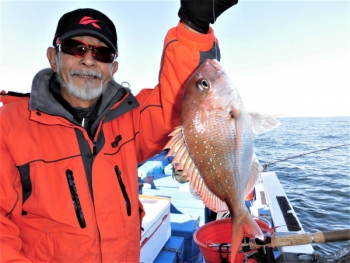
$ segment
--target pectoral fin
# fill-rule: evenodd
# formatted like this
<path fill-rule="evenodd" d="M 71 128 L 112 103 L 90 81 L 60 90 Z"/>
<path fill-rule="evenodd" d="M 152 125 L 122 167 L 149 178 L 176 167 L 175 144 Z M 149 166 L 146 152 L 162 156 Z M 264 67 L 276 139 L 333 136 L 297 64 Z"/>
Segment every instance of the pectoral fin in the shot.
<path fill-rule="evenodd" d="M 250 117 L 252 128 L 252 132 L 253 130 L 254 134 L 260 134 L 271 130 L 279 126 L 280 124 L 280 122 L 271 116 L 266 114 L 249 112 L 248 114 Z"/>

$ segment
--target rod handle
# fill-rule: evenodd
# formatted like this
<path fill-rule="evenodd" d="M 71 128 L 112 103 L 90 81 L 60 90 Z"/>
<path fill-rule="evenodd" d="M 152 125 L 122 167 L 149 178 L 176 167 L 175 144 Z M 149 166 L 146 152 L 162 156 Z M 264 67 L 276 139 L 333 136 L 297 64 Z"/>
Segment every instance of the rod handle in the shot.
<path fill-rule="evenodd" d="M 276 236 L 272 237 L 272 240 L 271 245 L 275 247 L 280 246 L 289 246 L 306 244 L 319 243 L 333 242 L 340 241 L 350 240 L 350 229 L 343 229 L 341 230 L 333 230 L 320 232 L 300 234 L 293 235 L 287 236 Z"/>

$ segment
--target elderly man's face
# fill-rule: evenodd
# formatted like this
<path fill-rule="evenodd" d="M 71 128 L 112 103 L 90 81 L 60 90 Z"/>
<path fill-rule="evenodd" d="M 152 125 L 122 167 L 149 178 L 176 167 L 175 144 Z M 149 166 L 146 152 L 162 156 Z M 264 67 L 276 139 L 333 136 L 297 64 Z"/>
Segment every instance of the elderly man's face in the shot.
<path fill-rule="evenodd" d="M 105 87 L 112 78 L 117 69 L 117 63 L 105 63 L 95 60 L 92 55 L 92 51 L 90 49 L 85 56 L 80 58 L 59 51 L 56 57 L 56 66 L 57 78 L 62 88 L 62 95 L 72 103 L 73 102 L 69 99 L 87 101 L 95 101 L 102 93 Z M 80 36 L 72 38 L 78 40 L 90 45 L 97 46 L 107 46 L 97 38 L 86 36 Z M 81 106 L 80 104 L 75 106 Z"/>

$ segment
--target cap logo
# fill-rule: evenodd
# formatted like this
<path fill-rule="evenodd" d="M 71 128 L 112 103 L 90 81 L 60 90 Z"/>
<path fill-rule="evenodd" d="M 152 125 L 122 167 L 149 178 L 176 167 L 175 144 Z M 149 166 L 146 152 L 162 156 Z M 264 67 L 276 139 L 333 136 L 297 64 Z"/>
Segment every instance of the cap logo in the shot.
<path fill-rule="evenodd" d="M 96 28 L 101 29 L 101 27 L 94 22 L 102 22 L 99 20 L 93 19 L 93 18 L 88 16 L 84 16 L 79 22 L 79 24 L 81 24 L 85 25 L 90 24 Z"/>

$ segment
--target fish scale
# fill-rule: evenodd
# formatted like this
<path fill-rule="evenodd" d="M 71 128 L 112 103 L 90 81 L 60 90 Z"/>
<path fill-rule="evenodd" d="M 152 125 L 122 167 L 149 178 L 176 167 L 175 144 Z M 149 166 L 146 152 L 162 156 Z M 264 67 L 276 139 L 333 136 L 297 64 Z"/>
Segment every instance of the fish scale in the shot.
<path fill-rule="evenodd" d="M 231 159 L 233 146 L 232 136 L 228 129 L 220 129 L 219 131 L 212 129 L 207 132 L 197 136 L 195 144 L 192 143 L 191 137 L 193 136 L 193 132 L 185 132 L 192 129 L 186 129 L 186 124 L 183 128 L 183 133 L 185 138 L 189 138 L 186 141 L 189 151 L 189 152 L 199 171 L 204 171 L 209 175 L 204 177 L 203 178 L 207 185 L 214 183 L 217 185 L 218 191 L 211 191 L 219 197 L 223 188 L 222 183 L 225 182 L 221 179 L 227 180 L 226 181 L 235 179 L 231 175 L 231 167 L 233 167 L 235 162 Z M 218 126 L 209 122 L 207 126 L 214 127 Z M 196 148 L 197 152 L 192 152 L 192 148 Z M 227 147 L 223 148 L 221 145 L 225 143 Z M 230 181 L 229 186 L 234 182 Z M 214 119 L 214 123 L 217 123 Z M 221 199 L 223 199 L 223 195 Z"/>

